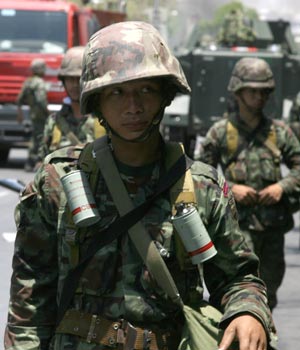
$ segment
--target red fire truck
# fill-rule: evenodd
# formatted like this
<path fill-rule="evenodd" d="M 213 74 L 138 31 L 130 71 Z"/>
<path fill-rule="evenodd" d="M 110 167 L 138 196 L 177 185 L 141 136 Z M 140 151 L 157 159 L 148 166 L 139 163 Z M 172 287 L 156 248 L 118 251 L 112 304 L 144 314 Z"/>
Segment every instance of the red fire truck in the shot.
<path fill-rule="evenodd" d="M 16 123 L 16 106 L 15 102 L 23 82 L 30 74 L 30 63 L 35 58 L 41 58 L 45 59 L 47 66 L 45 78 L 48 84 L 48 92 L 49 110 L 53 111 L 59 109 L 65 93 L 62 84 L 57 78 L 57 74 L 64 52 L 72 46 L 85 45 L 92 34 L 101 27 L 112 23 L 121 21 L 125 19 L 125 13 L 106 11 L 95 11 L 87 7 L 81 7 L 71 2 L 51 0 L 0 0 L 0 7 L 0 162 L 6 162 L 11 147 L 26 147 L 30 136 L 31 126 L 28 114 L 28 108 L 24 107 L 24 113 L 27 117 L 22 125 Z"/>

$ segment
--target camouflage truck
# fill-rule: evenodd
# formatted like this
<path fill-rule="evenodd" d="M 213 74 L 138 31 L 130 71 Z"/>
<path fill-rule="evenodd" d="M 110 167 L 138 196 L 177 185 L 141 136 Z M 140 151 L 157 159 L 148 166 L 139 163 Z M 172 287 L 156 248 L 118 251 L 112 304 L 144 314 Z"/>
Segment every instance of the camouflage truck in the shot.
<path fill-rule="evenodd" d="M 224 112 L 230 107 L 230 100 L 227 86 L 235 63 L 242 57 L 257 57 L 265 59 L 270 65 L 275 75 L 276 89 L 266 108 L 266 112 L 274 118 L 281 118 L 286 114 L 285 109 L 289 108 L 292 99 L 300 89 L 300 54 L 292 35 L 289 23 L 285 21 L 266 21 L 254 20 L 252 24 L 257 37 L 251 46 L 238 46 L 226 47 L 210 44 L 203 47 L 194 39 L 194 43 L 183 52 L 177 55 L 182 65 L 193 93 L 189 96 L 178 96 L 166 110 L 162 125 L 163 134 L 166 139 L 179 141 L 183 142 L 188 153 L 192 155 L 196 137 L 199 135 L 204 136 L 210 126 L 216 121 L 223 117 Z"/>

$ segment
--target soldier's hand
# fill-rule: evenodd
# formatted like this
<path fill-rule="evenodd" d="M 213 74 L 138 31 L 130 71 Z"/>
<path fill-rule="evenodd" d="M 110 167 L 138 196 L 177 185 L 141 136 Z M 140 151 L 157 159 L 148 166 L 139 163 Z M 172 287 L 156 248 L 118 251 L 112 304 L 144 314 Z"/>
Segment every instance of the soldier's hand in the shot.
<path fill-rule="evenodd" d="M 256 205 L 258 201 L 258 194 L 256 190 L 251 187 L 244 185 L 240 185 L 236 184 L 232 186 L 232 192 L 236 201 L 237 202 L 243 205 L 250 206 Z"/>
<path fill-rule="evenodd" d="M 239 350 L 267 350 L 267 338 L 266 333 L 263 326 L 257 319 L 250 315 L 243 315 L 233 319 L 225 329 L 223 337 L 219 346 L 218 350 L 230 350 L 230 346 L 233 341 L 237 340 L 239 343 Z"/>
<path fill-rule="evenodd" d="M 271 205 L 276 203 L 279 202 L 283 194 L 283 188 L 277 183 L 276 183 L 267 187 L 260 191 L 259 192 L 259 204 L 264 205 Z"/>

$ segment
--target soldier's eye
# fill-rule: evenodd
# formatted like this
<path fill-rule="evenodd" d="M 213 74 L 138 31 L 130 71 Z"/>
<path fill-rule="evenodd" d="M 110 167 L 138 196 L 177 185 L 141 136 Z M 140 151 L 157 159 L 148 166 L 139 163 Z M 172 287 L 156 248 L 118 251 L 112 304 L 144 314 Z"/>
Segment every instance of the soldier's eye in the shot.
<path fill-rule="evenodd" d="M 120 88 L 114 88 L 113 90 L 112 88 L 111 94 L 114 95 L 120 95 L 122 92 Z"/>
<path fill-rule="evenodd" d="M 147 86 L 143 86 L 141 89 L 141 92 L 145 94 L 154 93 L 158 92 L 160 90 L 155 87 L 150 85 L 145 85 Z"/>

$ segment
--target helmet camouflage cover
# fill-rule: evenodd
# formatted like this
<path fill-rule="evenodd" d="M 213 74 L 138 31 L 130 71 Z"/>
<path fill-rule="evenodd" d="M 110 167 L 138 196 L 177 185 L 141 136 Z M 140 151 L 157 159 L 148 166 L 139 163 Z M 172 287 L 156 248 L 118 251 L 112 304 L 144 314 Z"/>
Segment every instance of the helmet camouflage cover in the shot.
<path fill-rule="evenodd" d="M 83 46 L 76 46 L 67 50 L 65 54 L 61 63 L 60 69 L 58 73 L 58 78 L 62 80 L 65 77 L 80 77 L 82 72 L 82 63 L 85 47 Z"/>
<path fill-rule="evenodd" d="M 150 24 L 142 22 L 129 21 L 112 24 L 96 32 L 90 39 L 85 50 L 81 80 L 81 110 L 83 114 L 90 113 L 89 99 L 93 94 L 110 85 L 143 78 L 162 77 L 168 78 L 178 92 L 189 93 L 190 89 L 178 60 L 172 54 L 157 30 Z"/>
<path fill-rule="evenodd" d="M 31 61 L 31 63 L 30 67 L 33 73 L 38 74 L 44 74 L 46 70 L 46 64 L 44 59 L 40 58 L 36 58 Z"/>
<path fill-rule="evenodd" d="M 251 88 L 257 88 L 274 90 L 275 86 L 274 76 L 269 65 L 264 59 L 246 57 L 241 59 L 235 64 L 230 81 L 229 80 L 228 90 L 232 92 L 236 92 L 241 89 L 246 87 Z"/>

